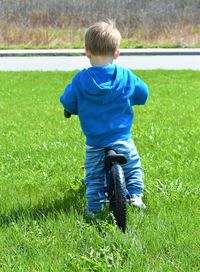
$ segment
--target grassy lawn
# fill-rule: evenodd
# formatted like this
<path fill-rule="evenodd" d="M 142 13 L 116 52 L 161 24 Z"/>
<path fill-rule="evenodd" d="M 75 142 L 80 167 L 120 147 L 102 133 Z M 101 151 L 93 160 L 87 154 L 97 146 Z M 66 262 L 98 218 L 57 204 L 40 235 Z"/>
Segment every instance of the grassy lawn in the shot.
<path fill-rule="evenodd" d="M 200 271 L 200 258 L 199 254 L 200 242 L 200 191 L 199 186 L 200 174 L 199 170 L 200 160 L 200 72 L 188 71 L 156 71 L 137 71 L 136 73 L 150 85 L 150 97 L 147 106 L 134 108 L 136 116 L 133 128 L 133 136 L 142 160 L 145 177 L 145 202 L 149 208 L 144 213 L 128 207 L 128 231 L 124 234 L 118 230 L 107 213 L 104 219 L 100 218 L 92 225 L 84 220 L 83 209 L 85 205 L 84 190 L 82 183 L 84 172 L 80 167 L 84 162 L 84 137 L 81 132 L 77 118 L 73 117 L 69 120 L 64 119 L 59 97 L 65 86 L 71 79 L 75 72 L 0 72 L 0 81 L 0 213 L 0 271 L 43 271 L 128 271 L 156 271 L 176 271 L 181 272 Z"/>
<path fill-rule="evenodd" d="M 135 49 L 156 48 L 200 48 L 200 42 L 183 44 L 181 42 L 177 41 L 178 42 L 163 41 L 157 42 L 145 41 L 130 39 L 123 39 L 120 46 L 121 49 Z M 84 43 L 83 41 L 73 42 L 75 43 L 67 42 L 47 44 L 41 43 L 36 45 L 34 44 L 27 43 L 21 44 L 23 43 L 15 44 L 0 44 L 0 50 L 10 49 L 83 49 L 84 47 Z"/>

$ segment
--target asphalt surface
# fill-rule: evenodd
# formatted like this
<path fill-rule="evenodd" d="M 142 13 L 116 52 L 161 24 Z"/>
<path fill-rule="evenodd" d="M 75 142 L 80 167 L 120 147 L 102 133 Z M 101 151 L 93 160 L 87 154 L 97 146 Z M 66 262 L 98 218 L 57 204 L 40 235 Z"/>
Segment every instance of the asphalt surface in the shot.
<path fill-rule="evenodd" d="M 0 50 L 0 57 L 7 56 L 38 56 L 81 56 L 85 55 L 84 49 L 31 49 L 27 49 L 21 50 L 16 49 L 18 50 Z M 196 55 L 200 55 L 200 50 L 199 48 L 175 49 L 164 49 L 166 48 L 159 49 L 155 48 L 152 48 L 148 49 L 120 49 L 120 55 L 125 56 L 156 56 L 154 55 L 163 56 L 180 55 L 184 56 L 188 55 L 192 56 Z"/>
<path fill-rule="evenodd" d="M 84 53 L 84 49 L 53 49 L 47 50 L 44 49 L 40 50 L 0 50 L 0 71 L 18 71 L 27 70 L 52 71 L 56 70 L 65 71 L 87 68 L 91 65 L 90 64 Z M 179 70 L 185 69 L 200 70 L 200 49 L 120 49 L 120 56 L 115 63 L 131 69 L 140 70 L 156 69 Z"/>

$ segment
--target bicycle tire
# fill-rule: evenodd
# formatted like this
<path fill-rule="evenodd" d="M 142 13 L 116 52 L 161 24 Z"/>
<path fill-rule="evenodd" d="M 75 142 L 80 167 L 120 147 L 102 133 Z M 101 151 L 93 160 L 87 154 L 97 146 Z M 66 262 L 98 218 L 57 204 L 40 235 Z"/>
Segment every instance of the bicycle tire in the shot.
<path fill-rule="evenodd" d="M 113 213 L 116 221 L 116 223 L 120 229 L 125 233 L 126 227 L 127 207 L 126 202 L 126 190 L 124 173 L 122 167 L 118 164 L 113 164 L 110 170 L 110 188 L 111 192 L 110 193 L 111 197 L 110 202 L 110 209 Z"/>

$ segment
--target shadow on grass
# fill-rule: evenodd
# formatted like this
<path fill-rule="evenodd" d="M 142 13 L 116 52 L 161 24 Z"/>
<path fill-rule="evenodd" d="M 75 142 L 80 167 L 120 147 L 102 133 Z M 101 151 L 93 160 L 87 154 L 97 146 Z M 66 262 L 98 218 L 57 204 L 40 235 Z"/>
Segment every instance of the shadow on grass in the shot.
<path fill-rule="evenodd" d="M 95 214 L 94 216 L 89 216 L 91 215 L 84 214 L 84 218 L 85 222 L 86 223 L 91 226 L 93 226 L 101 233 L 106 236 L 107 233 L 111 231 L 112 233 L 113 231 L 113 230 L 117 228 L 116 222 L 113 214 L 108 207 L 104 207 L 103 210 Z"/>
<path fill-rule="evenodd" d="M 11 213 L 1 213 L 0 216 L 0 226 L 6 225 L 9 226 L 10 224 L 29 219 L 34 220 L 45 220 L 45 219 L 48 215 L 52 215 L 56 217 L 62 212 L 69 213 L 72 209 L 78 211 L 76 212 L 81 213 L 83 212 L 84 204 L 84 199 L 85 189 L 84 185 L 81 185 L 78 189 L 70 188 L 66 193 L 63 198 L 59 199 L 53 200 L 50 202 L 45 200 L 41 203 L 35 206 L 18 207 L 14 208 L 9 212 Z"/>
<path fill-rule="evenodd" d="M 113 215 L 108 208 L 109 207 L 104 208 L 101 212 L 97 213 L 94 218 L 86 215 L 84 211 L 85 203 L 85 187 L 82 183 L 78 188 L 71 188 L 64 194 L 63 198 L 55 199 L 51 201 L 43 199 L 38 205 L 32 206 L 34 205 L 20 206 L 13 208 L 9 213 L 0 213 L 0 226 L 10 226 L 14 223 L 22 223 L 27 220 L 45 221 L 49 215 L 50 216 L 57 218 L 61 212 L 68 214 L 72 211 L 75 211 L 83 217 L 85 223 L 90 226 L 94 226 L 98 231 L 104 235 L 109 232 L 117 228 L 115 220 Z"/>

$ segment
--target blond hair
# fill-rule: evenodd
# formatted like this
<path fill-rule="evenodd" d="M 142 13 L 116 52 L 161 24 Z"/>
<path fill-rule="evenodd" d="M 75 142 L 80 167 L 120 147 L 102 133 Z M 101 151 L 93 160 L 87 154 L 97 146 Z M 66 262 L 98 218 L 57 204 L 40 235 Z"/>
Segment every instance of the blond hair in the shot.
<path fill-rule="evenodd" d="M 106 22 L 98 22 L 88 28 L 85 34 L 85 48 L 91 51 L 92 54 L 98 56 L 113 56 L 116 49 L 119 47 L 121 39 L 121 35 L 119 31 L 116 27 L 114 22 L 113 22 L 109 20 Z"/>

